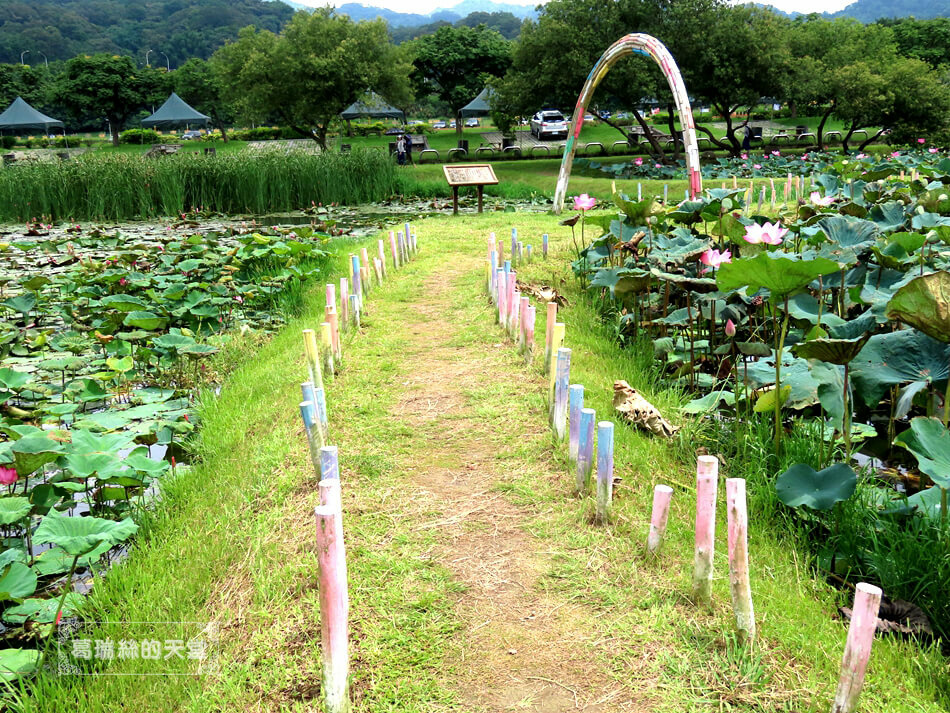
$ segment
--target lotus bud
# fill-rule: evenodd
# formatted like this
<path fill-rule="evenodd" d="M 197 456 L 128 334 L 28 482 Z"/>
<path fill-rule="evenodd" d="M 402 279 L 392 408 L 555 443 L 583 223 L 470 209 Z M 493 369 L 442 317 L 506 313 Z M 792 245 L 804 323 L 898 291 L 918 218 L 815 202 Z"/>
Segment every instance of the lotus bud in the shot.
<path fill-rule="evenodd" d="M 736 334 L 736 326 L 734 322 L 730 319 L 728 319 L 725 326 L 725 333 L 728 337 L 733 338 Z"/>

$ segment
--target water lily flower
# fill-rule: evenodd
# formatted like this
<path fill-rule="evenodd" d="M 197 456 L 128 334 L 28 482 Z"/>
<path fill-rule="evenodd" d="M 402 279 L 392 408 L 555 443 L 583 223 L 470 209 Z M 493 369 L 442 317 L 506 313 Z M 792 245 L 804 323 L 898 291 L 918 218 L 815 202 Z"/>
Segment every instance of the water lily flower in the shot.
<path fill-rule="evenodd" d="M 730 319 L 728 319 L 725 326 L 725 332 L 726 336 L 730 337 L 734 337 L 736 334 L 736 326 L 734 322 Z"/>
<path fill-rule="evenodd" d="M 17 481 L 18 477 L 16 470 L 5 466 L 0 466 L 0 484 L 5 485 L 12 485 Z"/>
<path fill-rule="evenodd" d="M 642 166 L 643 162 L 643 159 L 639 157 L 638 156 L 635 160 L 635 165 L 640 166 Z"/>
<path fill-rule="evenodd" d="M 938 149 L 935 147 L 930 147 L 928 150 L 929 153 L 934 154 L 938 152 Z"/>
<path fill-rule="evenodd" d="M 722 264 L 731 262 L 731 251 L 728 250 L 720 252 L 719 250 L 710 249 L 701 254 L 700 260 L 701 263 L 714 269 L 717 268 Z"/>
<path fill-rule="evenodd" d="M 831 205 L 836 200 L 831 196 L 823 196 L 817 191 L 813 191 L 810 195 L 810 200 L 814 205 L 823 207 Z"/>
<path fill-rule="evenodd" d="M 584 211 L 592 209 L 596 204 L 596 199 L 585 193 L 574 197 L 573 201 L 574 209 Z"/>
<path fill-rule="evenodd" d="M 775 225 L 767 221 L 761 225 L 754 223 L 746 226 L 746 233 L 742 238 L 747 242 L 751 244 L 762 244 L 777 245 L 782 244 L 784 235 L 788 232 L 788 229 L 782 228 L 780 222 L 776 221 Z"/>

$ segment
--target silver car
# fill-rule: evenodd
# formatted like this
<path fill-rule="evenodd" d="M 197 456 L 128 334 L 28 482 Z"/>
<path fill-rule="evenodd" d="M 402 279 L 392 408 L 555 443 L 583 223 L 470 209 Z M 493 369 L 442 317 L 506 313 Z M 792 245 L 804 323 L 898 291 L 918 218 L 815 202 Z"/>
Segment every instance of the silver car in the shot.
<path fill-rule="evenodd" d="M 562 113 L 556 110 L 543 110 L 536 113 L 532 118 L 530 124 L 531 128 L 531 132 L 537 139 L 542 140 L 546 138 L 565 139 L 567 138 L 569 127 Z"/>

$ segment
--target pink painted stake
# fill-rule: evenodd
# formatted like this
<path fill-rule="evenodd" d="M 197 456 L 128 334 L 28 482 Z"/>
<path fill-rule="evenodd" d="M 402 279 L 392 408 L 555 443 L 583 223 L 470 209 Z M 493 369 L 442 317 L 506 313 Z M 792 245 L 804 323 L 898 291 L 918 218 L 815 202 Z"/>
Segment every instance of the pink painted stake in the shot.
<path fill-rule="evenodd" d="M 697 503 L 695 527 L 695 549 L 693 583 L 693 596 L 697 602 L 710 604 L 712 595 L 713 565 L 716 503 L 718 484 L 718 459 L 713 456 L 699 456 L 697 466 Z"/>
<path fill-rule="evenodd" d="M 551 359 L 552 338 L 557 315 L 557 304 L 554 302 L 549 302 L 546 307 L 547 311 L 546 316 L 546 340 L 544 366 L 544 372 L 546 375 L 549 371 Z"/>
<path fill-rule="evenodd" d="M 335 309 L 336 307 L 336 295 L 335 284 L 329 282 L 326 286 L 326 297 L 325 304 L 331 306 Z"/>
<path fill-rule="evenodd" d="M 524 351 L 526 343 L 526 334 L 527 312 L 530 301 L 528 296 L 521 296 L 519 306 L 519 320 L 518 343 L 519 351 Z"/>
<path fill-rule="evenodd" d="M 337 371 L 342 361 L 342 352 L 338 316 L 336 310 L 327 307 L 327 321 L 331 324 L 332 334 L 334 339 L 333 350 Z"/>
<path fill-rule="evenodd" d="M 340 317 L 341 319 L 340 328 L 345 329 L 348 323 L 349 307 L 349 301 L 348 282 L 347 278 L 340 278 Z"/>
<path fill-rule="evenodd" d="M 516 286 L 516 272 L 512 271 L 508 275 L 506 301 L 506 320 L 505 324 L 507 329 L 512 332 L 514 325 L 514 321 L 517 310 L 517 303 L 515 302 Z"/>
<path fill-rule="evenodd" d="M 384 276 L 383 273 L 383 266 L 384 264 L 379 258 L 375 257 L 373 259 L 373 268 L 376 275 L 377 283 L 381 286 L 383 283 Z"/>
<path fill-rule="evenodd" d="M 529 365 L 532 360 L 534 349 L 535 333 L 536 307 L 530 304 L 527 311 L 527 320 L 525 330 L 525 360 Z"/>
<path fill-rule="evenodd" d="M 348 588 L 339 491 L 339 480 L 326 480 L 320 482 L 321 500 L 327 503 L 314 508 L 316 524 L 316 543 L 319 568 L 319 594 L 321 623 L 322 691 L 326 710 L 330 713 L 347 713 L 350 709 L 348 682 L 349 671 L 348 648 Z"/>
<path fill-rule="evenodd" d="M 361 250 L 361 270 L 365 269 L 366 277 L 369 278 L 369 272 L 371 264 L 368 254 L 367 248 L 363 247 Z M 366 282 L 365 281 L 364 294 L 370 285 L 370 281 L 367 278 Z"/>
<path fill-rule="evenodd" d="M 395 235 L 394 231 L 390 231 L 389 236 L 391 252 L 393 263 L 393 270 L 398 269 L 399 265 L 397 254 Z"/>
<path fill-rule="evenodd" d="M 510 332 L 512 337 L 514 338 L 519 334 L 521 329 L 520 322 L 521 296 L 520 291 L 515 290 L 512 296 L 511 312 L 510 317 Z"/>
<path fill-rule="evenodd" d="M 740 640 L 744 643 L 751 643 L 755 637 L 755 622 L 749 573 L 747 536 L 748 520 L 746 498 L 746 483 L 744 479 L 730 478 L 726 480 L 728 536 L 728 556 L 730 568 L 730 585 L 737 630 Z"/>
<path fill-rule="evenodd" d="M 507 284 L 507 274 L 503 271 L 499 271 L 498 306 L 498 320 L 502 328 L 506 328 L 506 324 L 507 310 L 506 306 Z"/>
<path fill-rule="evenodd" d="M 671 487 L 663 485 L 656 485 L 654 489 L 651 522 L 646 547 L 647 553 L 655 555 L 659 554 L 667 524 L 670 504 L 673 491 Z"/>
<path fill-rule="evenodd" d="M 381 264 L 381 269 L 384 278 L 387 274 L 386 267 L 386 262 L 384 242 L 381 238 L 380 240 L 379 238 L 377 248 L 378 246 L 378 258 Z"/>
<path fill-rule="evenodd" d="M 859 583 L 856 588 L 852 617 L 850 623 L 841 668 L 838 686 L 831 713 L 851 713 L 857 709 L 857 704 L 863 685 L 877 623 L 878 614 L 882 592 L 881 588 L 865 583 Z"/>

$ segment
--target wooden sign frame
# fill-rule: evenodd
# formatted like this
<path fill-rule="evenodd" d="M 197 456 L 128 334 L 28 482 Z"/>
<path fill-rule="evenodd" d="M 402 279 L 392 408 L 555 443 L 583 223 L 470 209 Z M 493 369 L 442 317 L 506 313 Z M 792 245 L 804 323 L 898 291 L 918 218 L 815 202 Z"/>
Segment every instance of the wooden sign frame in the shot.
<path fill-rule="evenodd" d="M 452 187 L 453 193 L 453 214 L 458 215 L 458 197 L 459 187 L 466 186 L 476 186 L 478 198 L 478 212 L 483 213 L 483 190 L 485 185 L 495 185 L 499 183 L 492 166 L 487 164 L 443 164 L 443 172 L 448 185 Z"/>

